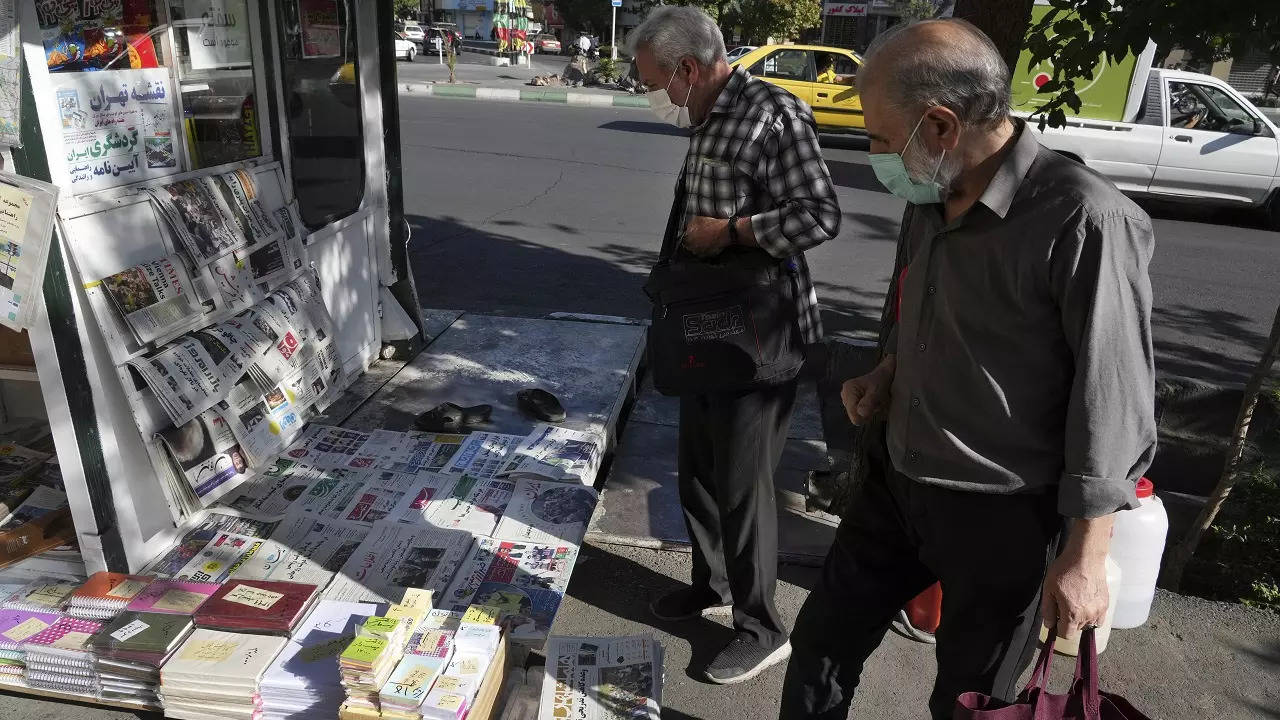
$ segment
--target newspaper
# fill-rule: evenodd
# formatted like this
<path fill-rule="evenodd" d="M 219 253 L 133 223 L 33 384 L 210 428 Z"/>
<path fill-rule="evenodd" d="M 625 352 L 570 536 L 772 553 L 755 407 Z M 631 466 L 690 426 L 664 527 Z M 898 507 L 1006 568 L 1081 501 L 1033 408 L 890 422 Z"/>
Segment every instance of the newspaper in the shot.
<path fill-rule="evenodd" d="M 375 472 L 369 475 L 369 479 L 352 500 L 338 515 L 341 520 L 369 525 L 383 520 L 408 497 L 410 492 L 417 490 L 415 476 L 390 472 Z"/>
<path fill-rule="evenodd" d="M 336 470 L 319 470 L 320 476 L 291 508 L 290 513 L 306 513 L 322 519 L 337 520 L 356 502 L 367 483 L 367 475 L 359 471 Z"/>
<path fill-rule="evenodd" d="M 545 647 L 546 661 L 538 719 L 543 720 L 570 718 L 577 720 L 659 720 L 663 674 L 663 648 L 653 637 L 640 635 L 619 637 L 549 637 Z"/>
<path fill-rule="evenodd" d="M 57 186 L 0 171 L 0 323 L 14 330 L 20 330 L 31 325 L 42 293 L 46 265 L 55 225 L 55 216 L 59 190 Z"/>
<path fill-rule="evenodd" d="M 364 443 L 372 436 L 368 433 L 338 427 L 312 424 L 303 435 L 299 436 L 286 452 L 288 457 L 318 468 L 331 469 L 358 469 L 371 466 L 363 464 L 354 467 L 350 465 L 352 459 L 357 456 Z"/>
<path fill-rule="evenodd" d="M 390 460 L 382 467 L 398 472 L 408 473 L 431 472 L 445 472 L 467 438 L 465 435 L 426 433 L 410 433 L 410 439 L 400 451 L 399 457 Z"/>
<path fill-rule="evenodd" d="M 13 442 L 0 440 L 0 485 L 4 485 L 33 476 L 39 472 L 43 463 L 52 457 L 51 454 L 35 451 Z"/>
<path fill-rule="evenodd" d="M 475 548 L 459 570 L 448 591 L 434 600 L 434 607 L 447 610 L 464 611 L 473 603 L 501 609 L 501 623 L 506 628 L 508 638 L 514 641 L 541 644 L 546 638 L 567 588 L 578 553 L 577 546 L 567 544 L 551 546 L 477 538 Z"/>
<path fill-rule="evenodd" d="M 224 341 L 231 333 L 200 331 L 179 338 L 150 355 L 129 362 L 128 366 L 136 371 L 156 396 L 165 412 L 176 426 L 182 426 L 221 401 L 232 385 L 244 375 L 248 365 L 247 349 L 240 342 L 229 347 Z"/>
<path fill-rule="evenodd" d="M 394 508 L 388 513 L 387 518 L 398 522 L 423 525 L 431 524 L 430 519 L 450 494 L 458 481 L 455 477 L 434 473 L 420 473 L 416 475 L 402 475 L 411 479 L 408 490 Z M 400 475 L 389 471 L 383 471 L 387 474 Z"/>
<path fill-rule="evenodd" d="M 47 486 L 41 485 L 36 487 L 18 507 L 11 513 L 0 519 L 0 529 L 16 527 L 40 518 L 50 513 L 60 510 L 68 505 L 67 497 L 65 493 Z"/>
<path fill-rule="evenodd" d="M 498 477 L 541 479 L 555 481 L 580 483 L 586 485 L 593 485 L 602 460 L 604 443 L 592 434 L 540 423 L 513 453 L 502 470 L 498 472 Z"/>
<path fill-rule="evenodd" d="M 371 432 L 361 445 L 359 449 L 350 456 L 347 466 L 358 469 L 382 467 L 384 463 L 388 463 L 399 454 L 399 448 L 407 442 L 408 434 L 401 432 L 379 429 Z"/>
<path fill-rule="evenodd" d="M 468 436 L 448 466 L 447 472 L 457 474 L 466 474 L 472 477 L 489 479 L 494 478 L 503 467 L 508 458 L 526 439 L 521 436 L 482 432 L 474 432 Z"/>
<path fill-rule="evenodd" d="M 158 434 L 172 471 L 178 478 L 184 480 L 202 506 L 206 507 L 234 489 L 251 475 L 249 465 L 228 422 L 216 407 L 205 411 L 190 421 L 163 431 Z"/>
<path fill-rule="evenodd" d="M 273 388 L 264 394 L 260 393 L 256 383 L 247 375 L 232 388 L 226 400 L 219 403 L 216 408 L 228 423 L 250 467 L 257 468 L 268 464 L 270 459 L 280 454 L 290 440 L 302 431 L 304 418 L 294 403 L 290 402 L 285 391 L 280 388 Z"/>
<path fill-rule="evenodd" d="M 367 524 L 338 521 L 318 520 L 311 516 L 303 515 L 285 519 L 267 542 L 233 574 L 235 578 L 311 583 L 323 588 L 344 565 L 369 534 L 370 528 Z"/>
<path fill-rule="evenodd" d="M 218 512 L 210 512 L 196 525 L 188 530 L 180 541 L 163 554 L 152 561 L 142 574 L 152 574 L 169 579 L 177 575 L 188 565 L 196 561 L 205 549 L 224 535 L 229 534 L 238 538 L 245 537 L 257 540 L 265 539 L 273 533 L 278 523 L 259 519 L 240 517 Z"/>
<path fill-rule="evenodd" d="M 262 519 L 283 519 L 290 509 L 310 488 L 321 476 L 321 471 L 285 458 L 278 458 L 272 465 L 253 478 L 240 485 L 235 495 L 227 495 L 232 499 L 223 501 L 216 509 Z"/>
<path fill-rule="evenodd" d="M 255 180 L 249 172 L 241 169 L 228 172 L 209 178 L 212 184 L 231 213 L 231 218 L 248 245 L 264 244 L 284 237 L 284 233 L 271 215 L 264 210 L 260 201 Z"/>
<path fill-rule="evenodd" d="M 449 494 L 443 498 L 428 519 L 431 524 L 439 528 L 464 530 L 478 536 L 489 536 L 493 534 L 512 497 L 515 486 L 513 482 L 499 479 L 489 480 L 464 476 L 457 483 Z"/>
<path fill-rule="evenodd" d="M 197 308 L 199 301 L 195 296 L 192 280 L 178 255 L 169 255 L 160 259 L 140 264 L 100 280 L 112 304 L 125 320 L 138 344 L 148 344 L 180 328 L 192 324 L 193 317 L 204 311 Z"/>
<path fill-rule="evenodd" d="M 186 562 L 174 570 L 172 566 L 161 568 L 153 567 L 149 573 L 184 581 L 223 583 L 237 570 L 252 557 L 265 541 L 261 539 L 228 532 L 218 532 L 204 545 L 187 558 Z"/>
<path fill-rule="evenodd" d="M 577 545 L 581 543 L 598 499 L 597 492 L 592 488 L 570 484 L 525 479 L 517 482 L 510 501 L 497 528 L 492 535 L 496 539 L 543 544 L 567 543 Z"/>
<path fill-rule="evenodd" d="M 151 196 L 159 212 L 195 267 L 202 267 L 222 255 L 245 245 L 248 239 L 239 232 L 239 227 L 231 220 L 232 212 L 214 187 L 212 179 L 205 177 L 178 181 L 150 189 Z"/>
<path fill-rule="evenodd" d="M 470 533 L 390 522 L 382 522 L 374 525 L 367 538 L 355 552 L 329 587 L 326 595 L 329 599 L 362 602 L 395 602 L 402 598 L 405 588 L 418 588 L 430 590 L 437 594 L 444 593 L 472 544 Z"/>

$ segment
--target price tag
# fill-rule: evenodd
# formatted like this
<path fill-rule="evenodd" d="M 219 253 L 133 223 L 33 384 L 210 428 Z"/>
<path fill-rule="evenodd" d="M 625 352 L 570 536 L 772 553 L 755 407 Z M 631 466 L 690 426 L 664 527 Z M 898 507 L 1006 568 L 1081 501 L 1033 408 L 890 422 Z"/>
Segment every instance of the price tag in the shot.
<path fill-rule="evenodd" d="M 141 620 L 134 620 L 109 635 L 118 641 L 123 642 L 151 627 Z"/>
<path fill-rule="evenodd" d="M 470 686 L 469 682 L 463 679 L 446 675 L 438 679 L 432 689 L 450 693 L 465 693 Z"/>
<path fill-rule="evenodd" d="M 91 633 L 81 632 L 68 632 L 52 644 L 51 647 L 60 649 L 73 650 L 80 650 L 91 637 Z"/>
<path fill-rule="evenodd" d="M 164 593 L 153 605 L 153 609 L 181 613 L 192 613 L 204 603 L 208 596 L 200 593 L 177 589 L 171 589 Z"/>
<path fill-rule="evenodd" d="M 353 640 L 353 635 L 342 635 L 319 644 L 305 648 L 298 655 L 306 662 L 310 663 L 323 659 L 339 655 Z"/>
<path fill-rule="evenodd" d="M 109 590 L 106 594 L 111 597 L 126 599 L 131 599 L 144 589 L 148 583 L 144 581 L 130 579 L 126 579 L 118 585 Z"/>
<path fill-rule="evenodd" d="M 448 694 L 443 693 L 437 696 L 433 704 L 434 708 L 450 711 L 459 711 L 462 707 L 466 700 L 464 696 L 450 693 Z"/>
<path fill-rule="evenodd" d="M 416 588 L 407 588 L 404 592 L 400 605 L 412 609 L 420 609 L 426 611 L 431 611 L 433 606 L 433 594 L 431 590 Z"/>
<path fill-rule="evenodd" d="M 223 597 L 224 600 L 267 611 L 286 595 L 284 594 L 240 583 Z"/>
<path fill-rule="evenodd" d="M 31 637 L 48 628 L 49 624 L 44 622 L 37 618 L 30 618 L 25 621 L 17 625 L 2 633 L 3 636 L 14 642 L 21 642 Z"/>
<path fill-rule="evenodd" d="M 35 589 L 27 595 L 25 602 L 45 607 L 58 607 L 63 601 L 68 593 L 68 588 L 64 585 L 50 584 L 48 585 L 43 585 Z"/>
<path fill-rule="evenodd" d="M 234 653 L 239 643 L 235 641 L 204 640 L 188 644 L 179 655 L 179 659 L 215 663 L 225 661 Z"/>

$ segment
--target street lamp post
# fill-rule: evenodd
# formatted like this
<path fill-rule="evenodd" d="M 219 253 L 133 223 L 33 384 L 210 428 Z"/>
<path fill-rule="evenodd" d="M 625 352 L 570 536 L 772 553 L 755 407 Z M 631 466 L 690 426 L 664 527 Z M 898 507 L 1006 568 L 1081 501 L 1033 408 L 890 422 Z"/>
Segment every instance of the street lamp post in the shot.
<path fill-rule="evenodd" d="M 612 10 L 611 35 L 611 59 L 617 61 L 617 56 L 616 32 L 617 18 L 617 10 L 622 4 L 622 0 L 611 0 Z"/>

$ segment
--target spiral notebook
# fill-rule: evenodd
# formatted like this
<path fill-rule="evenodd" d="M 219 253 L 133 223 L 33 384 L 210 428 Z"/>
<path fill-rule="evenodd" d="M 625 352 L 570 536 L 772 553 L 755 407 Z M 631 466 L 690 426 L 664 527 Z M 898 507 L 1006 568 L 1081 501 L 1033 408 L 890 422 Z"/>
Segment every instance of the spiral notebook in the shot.
<path fill-rule="evenodd" d="M 219 589 L 220 584 L 216 583 L 157 579 L 152 582 L 127 604 L 126 610 L 132 611 L 192 615 L 200 608 L 203 603 Z"/>
<path fill-rule="evenodd" d="M 141 593 L 154 578 L 150 576 L 130 575 L 103 571 L 95 573 L 82 585 L 71 594 L 67 606 L 67 614 L 77 617 L 92 619 L 104 619 L 113 617 L 123 610 L 137 595 Z"/>
<path fill-rule="evenodd" d="M 73 618 L 63 616 L 47 628 L 28 638 L 22 643 L 28 662 L 39 661 L 48 663 L 81 665 L 92 662 L 92 655 L 88 645 L 89 640 L 102 626 L 101 622 Z"/>
<path fill-rule="evenodd" d="M 43 578 L 29 583 L 12 594 L 1 603 L 4 608 L 42 612 L 60 612 L 71 594 L 79 587 L 80 583 L 74 581 Z"/>
<path fill-rule="evenodd" d="M 62 616 L 56 613 L 9 609 L 1 609 L 0 614 L 0 650 L 19 651 L 23 642 L 51 626 L 59 620 Z"/>

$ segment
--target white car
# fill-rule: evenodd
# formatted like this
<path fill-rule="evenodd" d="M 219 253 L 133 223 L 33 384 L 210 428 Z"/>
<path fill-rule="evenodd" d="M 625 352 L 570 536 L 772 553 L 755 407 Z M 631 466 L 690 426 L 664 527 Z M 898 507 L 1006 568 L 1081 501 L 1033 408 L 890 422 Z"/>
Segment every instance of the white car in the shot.
<path fill-rule="evenodd" d="M 739 46 L 727 52 L 727 60 L 731 63 L 735 60 L 757 49 L 757 46 L 743 46 Z"/>
<path fill-rule="evenodd" d="M 411 41 L 397 34 L 394 39 L 395 53 L 397 58 L 406 60 L 409 62 L 413 62 L 417 54 L 417 45 Z"/>
<path fill-rule="evenodd" d="M 395 30 L 399 33 L 403 34 L 405 38 L 412 42 L 420 48 L 425 43 L 426 34 L 424 30 L 417 22 L 411 21 L 396 24 Z"/>

